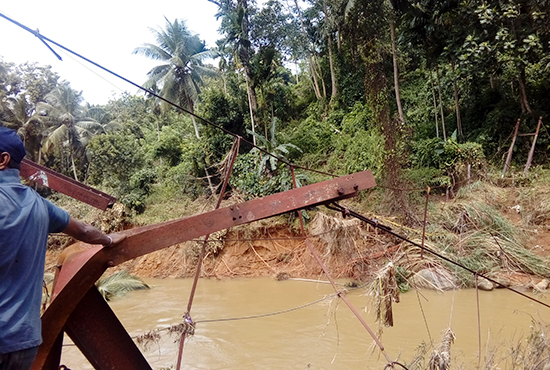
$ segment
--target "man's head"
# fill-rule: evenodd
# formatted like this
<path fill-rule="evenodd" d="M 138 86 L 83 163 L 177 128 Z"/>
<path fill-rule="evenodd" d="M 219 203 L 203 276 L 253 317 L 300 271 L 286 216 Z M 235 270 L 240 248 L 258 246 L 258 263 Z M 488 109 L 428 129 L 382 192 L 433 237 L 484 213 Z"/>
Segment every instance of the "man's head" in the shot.
<path fill-rule="evenodd" d="M 15 131 L 4 127 L 0 127 L 0 170 L 7 168 L 14 168 L 19 169 L 21 161 L 25 157 L 26 153 L 24 145 L 22 141 Z"/>

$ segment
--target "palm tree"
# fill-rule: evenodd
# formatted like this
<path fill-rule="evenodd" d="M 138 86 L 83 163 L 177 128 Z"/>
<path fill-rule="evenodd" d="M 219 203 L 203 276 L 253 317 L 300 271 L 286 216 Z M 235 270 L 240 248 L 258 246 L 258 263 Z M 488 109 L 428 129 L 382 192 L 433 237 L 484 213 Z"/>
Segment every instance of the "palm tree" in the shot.
<path fill-rule="evenodd" d="M 200 91 L 199 86 L 202 82 L 202 76 L 215 74 L 213 69 L 203 66 L 202 61 L 207 58 L 214 56 L 213 52 L 206 49 L 204 42 L 199 39 L 198 35 L 193 35 L 187 28 L 184 21 L 176 19 L 172 23 L 165 18 L 166 22 L 165 29 L 158 30 L 150 29 L 155 36 L 157 44 L 146 43 L 134 50 L 134 54 L 141 54 L 149 58 L 165 62 L 155 67 L 148 72 L 148 79 L 143 86 L 147 88 L 159 88 L 161 97 L 165 99 L 188 109 L 192 114 Z M 193 116 L 191 116 L 197 138 L 200 138 L 197 125 Z M 162 102 L 161 107 L 167 108 L 169 104 Z"/>
<path fill-rule="evenodd" d="M 40 161 L 43 154 L 51 157 L 57 154 L 62 156 L 66 149 L 68 149 L 70 162 L 75 180 L 78 180 L 75 162 L 75 157 L 86 160 L 86 146 L 93 136 L 104 132 L 103 126 L 94 119 L 89 117 L 87 110 L 82 105 L 83 100 L 82 93 L 71 88 L 69 83 L 64 81 L 45 96 L 45 102 L 39 102 L 36 106 L 36 111 L 24 125 L 25 137 L 34 138 L 39 141 L 39 148 L 38 161 Z"/>
<path fill-rule="evenodd" d="M 32 105 L 28 101 L 24 95 L 20 94 L 14 97 L 9 97 L 5 98 L 0 101 L 0 124 L 6 127 L 8 127 L 16 130 L 22 127 L 28 119 L 30 115 L 32 109 Z"/>

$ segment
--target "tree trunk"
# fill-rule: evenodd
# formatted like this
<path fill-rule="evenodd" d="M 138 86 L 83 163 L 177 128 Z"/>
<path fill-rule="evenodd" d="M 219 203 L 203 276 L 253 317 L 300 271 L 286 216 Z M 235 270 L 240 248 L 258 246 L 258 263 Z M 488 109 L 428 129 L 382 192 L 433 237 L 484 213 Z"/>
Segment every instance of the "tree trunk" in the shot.
<path fill-rule="evenodd" d="M 382 61 L 366 64 L 366 76 L 365 85 L 367 96 L 367 103 L 372 107 L 374 119 L 379 124 L 384 137 L 384 163 L 383 182 L 387 189 L 385 196 L 385 201 L 389 203 L 390 212 L 401 215 L 406 225 L 412 226 L 418 223 L 409 201 L 407 194 L 403 189 L 405 188 L 402 173 L 402 169 L 405 165 L 404 146 L 399 144 L 405 141 L 403 126 L 399 118 L 393 119 L 390 118 L 388 101 L 387 80 Z"/>
<path fill-rule="evenodd" d="M 332 40 L 331 31 L 329 28 L 327 31 L 327 38 L 329 57 L 329 64 L 331 76 L 331 86 L 332 84 L 330 104 L 332 104 L 337 97 L 337 85 L 335 72 L 333 58 L 333 53 Z M 325 15 L 325 19 L 327 19 L 329 24 L 331 23 L 331 17 L 329 13 L 326 0 L 323 0 L 323 11 Z"/>
<path fill-rule="evenodd" d="M 190 96 L 187 96 L 189 110 L 192 114 L 191 113 L 191 118 L 193 125 L 196 137 L 198 138 L 196 139 L 200 139 L 200 137 L 198 128 L 194 115 L 194 104 Z"/>
<path fill-rule="evenodd" d="M 434 111 L 436 130 L 436 137 L 439 138 L 439 128 L 438 121 L 437 104 L 435 92 L 435 89 L 433 81 L 433 76 L 431 70 L 430 73 L 430 79 L 432 91 L 433 103 L 434 107 Z"/>
<path fill-rule="evenodd" d="M 524 169 L 524 173 L 527 173 L 531 165 L 537 140 L 542 122 L 542 116 L 540 116 L 539 119 L 537 126 L 536 131 L 534 135 L 533 141 L 528 157 L 525 168 Z"/>
<path fill-rule="evenodd" d="M 332 39 L 330 34 L 329 33 L 328 38 L 329 61 L 331 76 L 331 82 L 332 86 L 331 97 L 331 104 L 337 97 L 337 84 L 334 66 L 333 60 L 332 45 Z"/>
<path fill-rule="evenodd" d="M 455 62 L 456 61 L 452 60 L 451 63 L 453 75 L 453 79 L 454 95 L 456 111 L 457 127 L 458 136 L 463 139 L 463 134 L 461 122 L 459 99 L 458 91 L 456 79 Z"/>
<path fill-rule="evenodd" d="M 312 54 L 311 53 L 308 55 L 308 59 L 311 73 L 313 80 L 313 86 L 316 97 L 318 100 L 322 98 L 321 97 L 319 86 L 317 79 L 317 72 L 312 58 Z M 297 0 L 294 0 L 296 9 L 297 11 L 300 22 L 302 32 L 306 39 L 308 38 L 307 35 L 305 28 L 301 11 L 299 7 L 298 2 Z"/>
<path fill-rule="evenodd" d="M 529 104 L 527 96 L 526 87 L 525 67 L 523 66 L 522 66 L 518 77 L 518 81 L 520 98 L 520 103 L 522 111 L 522 113 L 527 114 L 531 114 L 532 112 L 531 108 Z"/>
<path fill-rule="evenodd" d="M 251 121 L 251 128 L 253 133 L 255 133 L 255 121 L 254 116 L 253 105 L 249 85 L 249 82 L 247 78 L 245 78 L 246 83 L 247 87 L 247 93 L 249 105 L 249 110 Z M 253 137 L 253 144 L 256 145 L 256 138 L 254 134 Z"/>
<path fill-rule="evenodd" d="M 340 24 L 337 23 L 336 28 L 337 26 L 337 38 L 336 36 L 337 41 L 337 45 L 338 51 L 341 51 L 342 46 L 341 35 L 341 29 Z"/>
<path fill-rule="evenodd" d="M 402 122 L 405 122 L 404 115 L 401 103 L 400 95 L 399 78 L 399 74 L 397 60 L 397 56 L 395 36 L 395 24 L 392 18 L 390 21 L 390 29 L 392 48 L 393 69 L 394 73 L 394 84 L 395 94 L 398 111 L 399 117 Z"/>
<path fill-rule="evenodd" d="M 74 157 L 72 149 L 71 148 L 70 154 L 70 158 L 73 172 L 74 178 L 77 181 L 79 181 L 77 175 L 76 168 L 74 160 Z"/>
<path fill-rule="evenodd" d="M 316 97 L 318 100 L 322 97 L 320 92 L 319 85 L 317 79 L 317 73 L 315 69 L 315 64 L 314 66 L 313 60 L 311 56 L 308 56 L 309 64 L 312 77 L 312 83 Z"/>
<path fill-rule="evenodd" d="M 245 73 L 245 79 L 247 87 L 248 96 L 252 122 L 252 127 L 254 130 L 254 122 L 258 120 L 256 119 L 257 103 L 257 97 L 255 89 L 252 82 L 253 80 L 253 76 L 252 69 L 250 65 L 250 45 L 248 37 L 249 37 L 248 11 L 247 0 L 238 0 L 238 5 L 243 9 L 244 15 L 241 22 L 241 28 L 242 34 L 239 49 L 239 57 Z"/>
<path fill-rule="evenodd" d="M 442 130 L 444 141 L 446 141 L 446 131 L 444 119 L 444 113 L 442 101 L 441 82 L 440 83 L 439 70 L 437 66 L 436 67 L 436 75 L 438 84 L 439 100 L 441 114 L 442 126 Z"/>
<path fill-rule="evenodd" d="M 327 95 L 326 90 L 326 86 L 321 74 L 319 73 L 318 77 L 321 81 L 322 91 L 323 89 L 322 97 L 325 98 L 326 98 Z M 314 58 L 314 63 L 316 64 L 316 68 L 319 72 L 321 69 L 319 62 L 316 58 Z"/>
<path fill-rule="evenodd" d="M 205 171 L 205 173 L 209 186 L 209 187 L 212 197 L 215 193 L 215 189 L 212 183 L 209 172 L 208 171 L 208 167 L 205 158 L 203 158 L 203 162 Z"/>

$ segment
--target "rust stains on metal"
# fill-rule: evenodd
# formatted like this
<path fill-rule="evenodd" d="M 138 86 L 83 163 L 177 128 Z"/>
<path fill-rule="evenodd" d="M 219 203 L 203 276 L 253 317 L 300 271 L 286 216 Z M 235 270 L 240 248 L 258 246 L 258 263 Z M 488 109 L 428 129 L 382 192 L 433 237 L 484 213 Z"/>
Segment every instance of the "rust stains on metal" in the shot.
<path fill-rule="evenodd" d="M 102 210 L 112 206 L 115 202 L 116 198 L 79 182 L 73 179 L 24 158 L 21 163 L 20 174 L 21 176 L 41 185 L 57 191 Z"/>
<path fill-rule="evenodd" d="M 370 170 L 351 175 L 314 184 L 234 205 L 191 217 L 123 231 L 126 236 L 126 240 L 111 248 L 102 248 L 102 246 L 88 246 L 81 251 L 68 255 L 56 276 L 51 303 L 42 318 L 43 343 L 31 370 L 56 370 L 59 364 L 60 338 L 64 331 L 69 332 L 72 339 L 86 355 L 98 359 L 95 365 L 97 369 L 150 369 L 149 365 L 133 358 L 135 354 L 133 347 L 129 349 L 116 347 L 117 359 L 110 356 L 101 358 L 100 351 L 111 351 L 112 342 L 119 340 L 123 343 L 128 343 L 120 330 L 111 331 L 103 330 L 100 318 L 104 316 L 116 327 L 118 320 L 94 299 L 94 284 L 107 268 L 146 254 L 186 241 L 232 227 L 293 211 L 328 203 L 355 196 L 359 191 L 377 186 Z M 116 364 L 133 364 L 129 367 L 109 367 L 107 363 Z M 82 326 L 98 325 L 97 330 L 92 330 L 94 335 Z M 93 313 L 91 307 L 96 307 L 99 313 Z M 92 334 L 93 340 L 84 337 Z M 95 320 L 88 321 L 88 315 Z"/>

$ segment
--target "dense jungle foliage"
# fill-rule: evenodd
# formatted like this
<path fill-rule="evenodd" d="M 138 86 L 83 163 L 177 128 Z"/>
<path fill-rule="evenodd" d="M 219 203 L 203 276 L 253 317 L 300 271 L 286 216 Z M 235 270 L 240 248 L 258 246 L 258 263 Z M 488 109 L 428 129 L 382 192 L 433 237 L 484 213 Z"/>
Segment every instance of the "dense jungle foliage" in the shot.
<path fill-rule="evenodd" d="M 390 188 L 444 186 L 453 191 L 468 176 L 481 176 L 491 164 L 502 169 L 519 118 L 519 133 L 534 133 L 540 116 L 544 120 L 535 147 L 533 165 L 547 166 L 550 135 L 545 125 L 550 100 L 550 3 L 542 0 L 422 0 L 418 1 L 396 0 L 310 0 L 306 2 L 270 0 L 258 6 L 251 0 L 208 0 L 218 5 L 221 24 L 218 47 L 211 49 L 179 19 L 167 19 L 164 27 L 155 31 L 156 44 L 136 45 L 135 52 L 159 61 L 142 82 L 151 93 L 121 96 L 100 107 L 84 103 L 81 92 L 75 90 L 48 66 L 33 64 L 16 65 L 0 58 L 0 124 L 17 130 L 23 137 L 31 159 L 114 195 L 138 214 L 156 199 L 193 198 L 217 192 L 236 138 L 230 132 L 247 140 L 241 144 L 229 185 L 245 199 L 287 190 L 293 186 L 290 164 L 342 175 L 371 168 L 380 184 Z M 518 136 L 511 165 L 523 170 L 533 141 L 533 136 Z M 411 199 L 392 189 L 390 210 L 400 211 L 408 223 L 415 223 L 408 210 Z M 325 176 L 296 168 L 296 178 L 300 184 L 322 180 Z M 198 119 L 154 96 L 159 96 L 205 119 Z"/>

